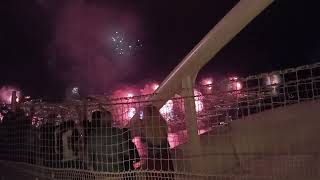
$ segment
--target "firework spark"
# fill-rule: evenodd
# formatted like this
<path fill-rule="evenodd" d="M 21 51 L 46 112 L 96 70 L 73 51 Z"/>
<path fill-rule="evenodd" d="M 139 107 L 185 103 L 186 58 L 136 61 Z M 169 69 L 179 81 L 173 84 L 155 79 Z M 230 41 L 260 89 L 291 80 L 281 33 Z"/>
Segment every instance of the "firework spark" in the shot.
<path fill-rule="evenodd" d="M 142 48 L 142 44 L 140 40 L 139 39 L 135 41 L 131 42 L 127 39 L 124 33 L 121 33 L 117 31 L 111 36 L 112 46 L 113 48 L 115 53 L 119 55 L 127 55 L 134 54 L 138 49 Z"/>
<path fill-rule="evenodd" d="M 141 24 L 140 17 L 136 15 L 134 11 L 121 9 L 112 3 L 102 3 L 98 5 L 94 2 L 81 0 L 77 1 L 69 0 L 62 1 L 46 0 L 38 0 L 40 4 L 46 5 L 56 13 L 53 19 L 54 27 L 53 33 L 54 39 L 49 43 L 48 56 L 48 65 L 51 71 L 67 84 L 77 84 L 83 95 L 94 94 L 102 94 L 118 86 L 120 80 L 126 78 L 139 70 L 139 66 L 133 62 L 138 56 L 133 56 L 142 46 L 142 39 L 144 39 L 143 29 Z M 143 55 L 139 55 L 139 59 L 144 59 Z M 120 61 L 124 59 L 128 61 Z"/>

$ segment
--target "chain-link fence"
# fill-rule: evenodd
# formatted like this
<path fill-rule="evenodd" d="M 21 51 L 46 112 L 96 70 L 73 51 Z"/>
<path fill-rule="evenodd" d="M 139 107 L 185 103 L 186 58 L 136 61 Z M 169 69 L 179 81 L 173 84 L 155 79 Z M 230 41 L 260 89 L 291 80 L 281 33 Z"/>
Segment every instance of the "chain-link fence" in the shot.
<path fill-rule="evenodd" d="M 10 179 L 22 174 L 33 179 L 247 179 L 314 179 L 319 178 L 319 147 L 320 139 L 317 134 L 320 129 L 317 119 L 320 115 L 317 110 L 320 106 L 317 101 L 320 96 L 320 63 L 243 78 L 232 78 L 225 81 L 204 86 L 197 86 L 194 90 L 195 96 L 189 97 L 178 95 L 169 100 L 160 110 L 153 106 L 154 102 L 149 100 L 153 95 L 115 99 L 102 96 L 98 96 L 87 98 L 81 101 L 70 101 L 59 104 L 52 104 L 39 101 L 20 104 L 13 108 L 2 108 L 0 130 L 0 165 L 2 177 Z M 197 123 L 195 128 L 186 121 L 190 113 L 185 106 L 188 99 L 194 100 Z M 190 140 L 190 131 L 193 127 L 199 131 L 196 139 Z"/>

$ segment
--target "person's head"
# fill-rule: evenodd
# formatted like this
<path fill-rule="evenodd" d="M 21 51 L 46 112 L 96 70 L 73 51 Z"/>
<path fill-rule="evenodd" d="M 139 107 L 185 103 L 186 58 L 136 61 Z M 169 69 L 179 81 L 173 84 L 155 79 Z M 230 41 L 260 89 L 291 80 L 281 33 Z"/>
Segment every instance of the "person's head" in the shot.
<path fill-rule="evenodd" d="M 107 111 L 103 111 L 97 110 L 99 111 L 94 111 L 92 114 L 92 126 L 95 127 L 105 127 L 103 126 L 111 127 L 112 123 L 112 116 L 111 112 Z"/>
<path fill-rule="evenodd" d="M 150 105 L 146 105 L 148 106 L 144 107 L 143 112 L 143 119 L 157 119 L 162 118 L 160 114 L 158 109 L 154 106 Z"/>
<path fill-rule="evenodd" d="M 48 119 L 53 120 L 57 118 L 57 114 L 53 113 L 51 113 L 48 115 Z"/>
<path fill-rule="evenodd" d="M 70 120 L 63 122 L 63 127 L 68 128 L 74 128 L 75 126 L 75 125 L 74 121 Z"/>
<path fill-rule="evenodd" d="M 112 115 L 110 111 L 105 111 L 105 116 L 104 120 L 107 127 L 111 127 L 112 125 L 113 120 Z"/>
<path fill-rule="evenodd" d="M 158 108 L 154 106 L 150 105 L 147 105 L 143 110 L 143 122 L 145 131 L 144 134 L 148 142 L 154 145 L 158 145 L 163 143 L 167 141 L 167 124 L 165 120 L 160 113 Z"/>

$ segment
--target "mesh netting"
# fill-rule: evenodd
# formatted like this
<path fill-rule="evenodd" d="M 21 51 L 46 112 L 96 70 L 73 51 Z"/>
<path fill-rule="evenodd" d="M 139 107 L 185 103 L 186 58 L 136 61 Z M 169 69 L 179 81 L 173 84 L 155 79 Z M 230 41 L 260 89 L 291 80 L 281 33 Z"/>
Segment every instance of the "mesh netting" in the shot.
<path fill-rule="evenodd" d="M 42 102 L 30 102 L 13 106 L 4 105 L 1 109 L 0 140 L 0 165 L 2 177 L 9 177 L 19 179 L 26 177 L 33 179 L 290 179 L 294 177 L 319 177 L 319 139 L 316 135 L 319 129 L 313 120 L 317 114 L 318 102 L 320 95 L 320 64 L 315 64 L 306 66 L 239 79 L 235 78 L 210 85 L 196 87 L 194 98 L 177 95 L 170 100 L 160 109 L 151 105 L 156 103 L 149 100 L 152 95 L 116 99 L 100 96 L 91 97 L 81 101 L 71 101 L 59 104 L 53 104 Z M 186 106 L 186 101 L 191 99 L 194 101 L 197 122 L 195 128 L 186 120 L 190 113 Z M 198 129 L 195 137 L 190 133 L 190 129 Z M 302 118 L 309 117 L 308 122 L 302 123 Z M 300 118 L 297 122 L 295 118 Z"/>

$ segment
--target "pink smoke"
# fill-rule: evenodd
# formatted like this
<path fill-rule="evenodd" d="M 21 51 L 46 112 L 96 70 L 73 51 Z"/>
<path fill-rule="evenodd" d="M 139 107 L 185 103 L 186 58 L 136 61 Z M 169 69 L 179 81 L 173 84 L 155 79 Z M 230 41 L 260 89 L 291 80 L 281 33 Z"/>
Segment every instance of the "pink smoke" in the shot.
<path fill-rule="evenodd" d="M 112 97 L 115 98 L 131 98 L 135 96 L 139 96 L 140 94 L 139 89 L 133 86 L 123 86 L 113 92 Z"/>
<path fill-rule="evenodd" d="M 117 8 L 108 3 L 98 5 L 87 1 L 64 0 L 66 1 L 61 1 L 55 19 L 55 35 L 54 40 L 51 45 L 50 56 L 55 57 L 56 64 L 60 64 L 65 70 L 53 67 L 53 73 L 58 73 L 61 79 L 70 84 L 73 83 L 79 84 L 81 89 L 90 93 L 104 93 L 119 84 L 119 80 L 123 79 L 139 69 L 134 57 L 120 57 L 116 55 L 111 43 L 111 38 L 114 32 L 118 31 L 125 33 L 127 38 L 134 39 L 141 34 L 141 25 L 138 17 L 132 12 Z M 41 2 L 47 4 L 45 0 Z"/>
<path fill-rule="evenodd" d="M 10 104 L 11 102 L 12 96 L 12 92 L 15 91 L 16 91 L 17 99 L 16 98 L 17 103 L 19 101 L 21 97 L 21 93 L 17 88 L 9 86 L 3 86 L 0 90 L 0 101 L 1 101 L 5 103 Z"/>
<path fill-rule="evenodd" d="M 140 90 L 140 92 L 142 95 L 151 94 L 155 92 L 155 91 L 159 86 L 159 84 L 154 82 L 149 82 L 151 83 L 146 83 L 143 89 Z"/>

